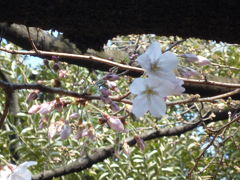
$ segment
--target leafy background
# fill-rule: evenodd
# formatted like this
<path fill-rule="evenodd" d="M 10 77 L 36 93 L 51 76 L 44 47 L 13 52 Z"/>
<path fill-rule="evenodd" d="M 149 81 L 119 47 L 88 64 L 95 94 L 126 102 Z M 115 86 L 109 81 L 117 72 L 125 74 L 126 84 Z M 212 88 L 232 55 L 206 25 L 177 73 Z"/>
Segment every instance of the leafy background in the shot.
<path fill-rule="evenodd" d="M 155 119 L 148 115 L 143 119 L 138 120 L 131 116 L 127 120 L 127 127 L 131 132 L 127 134 L 119 134 L 105 126 L 99 125 L 100 112 L 96 111 L 96 107 L 108 113 L 112 113 L 109 107 L 100 101 L 93 101 L 85 105 L 73 104 L 65 107 L 63 112 L 55 112 L 50 114 L 48 124 L 43 128 L 39 128 L 40 114 L 28 115 L 28 110 L 32 105 L 53 100 L 57 95 L 42 93 L 37 100 L 26 104 L 26 97 L 32 91 L 22 90 L 18 92 L 20 111 L 17 115 L 8 115 L 3 129 L 0 130 L 0 157 L 10 162 L 19 164 L 25 161 L 36 160 L 39 164 L 30 168 L 34 174 L 48 169 L 53 169 L 69 163 L 73 161 L 87 153 L 91 153 L 101 147 L 116 144 L 116 150 L 119 142 L 132 135 L 143 133 L 141 127 L 151 128 L 155 126 L 162 127 L 172 127 L 192 121 L 199 115 L 199 111 L 191 108 L 187 113 L 183 113 L 190 107 L 186 105 L 177 105 L 168 109 L 168 116 L 162 119 Z M 95 165 L 91 168 L 79 173 L 74 173 L 57 179 L 125 179 L 129 180 L 138 179 L 160 179 L 164 180 L 181 179 L 186 179 L 189 172 L 194 166 L 197 158 L 214 136 L 204 127 L 200 127 L 192 131 L 175 137 L 167 137 L 147 142 L 144 152 L 137 147 L 131 147 L 132 152 L 129 156 L 120 151 L 115 156 Z M 210 59 L 213 64 L 205 67 L 201 67 L 188 63 L 181 58 L 181 66 L 190 67 L 197 70 L 210 79 L 225 82 L 232 82 L 239 83 L 240 51 L 239 45 L 235 45 L 197 39 L 188 39 L 171 50 L 177 54 L 194 53 Z M 234 179 L 240 179 L 240 162 L 239 124 L 235 123 L 228 127 L 225 132 L 220 135 L 200 160 L 193 179 L 219 179 L 223 180 Z M 182 39 L 178 37 L 162 37 L 151 35 L 139 35 L 119 36 L 109 41 L 102 52 L 97 52 L 89 49 L 87 53 L 114 60 L 121 63 L 132 63 L 135 58 L 143 52 L 153 40 L 158 39 L 162 44 L 163 51 L 174 42 Z M 13 55 L 1 52 L 0 56 L 1 70 L 8 75 L 12 82 L 21 83 L 33 83 L 39 80 L 44 80 L 45 85 L 53 86 L 53 79 L 57 78 L 59 74 L 52 72 L 53 61 L 49 61 L 49 68 L 41 62 L 37 63 L 30 63 L 35 59 L 27 56 Z M 73 137 L 78 125 L 79 120 L 70 122 L 74 133 L 66 140 L 62 141 L 58 135 L 52 140 L 48 140 L 48 127 L 51 122 L 55 122 L 63 118 L 67 119 L 72 112 L 77 112 L 81 114 L 81 121 L 92 123 L 99 137 L 97 141 L 85 138 L 76 141 Z M 66 89 L 81 92 L 87 91 L 93 94 L 100 94 L 96 82 L 107 73 L 62 63 L 60 68 L 68 71 L 68 77 L 61 80 L 62 87 Z M 128 90 L 129 85 L 133 78 L 124 76 L 117 82 L 120 92 L 114 95 L 124 95 Z M 210 108 L 219 108 L 219 104 L 228 107 L 227 101 L 220 100 L 214 104 L 205 102 L 200 112 L 205 112 Z M 0 88 L 0 113 L 4 110 L 5 95 Z M 1 46 L 16 49 L 21 49 L 8 41 L 2 41 Z M 169 97 L 169 101 L 191 97 L 185 94 L 177 97 Z M 215 128 L 220 127 L 229 120 L 208 125 Z M 120 104 L 120 108 L 130 108 L 124 104 Z M 202 107 L 200 103 L 195 103 L 195 107 Z M 127 115 L 124 109 L 119 115 Z M 68 100 L 75 101 L 70 97 L 63 97 Z M 236 68 L 231 70 L 230 66 Z M 236 100 L 235 104 L 240 103 Z"/>

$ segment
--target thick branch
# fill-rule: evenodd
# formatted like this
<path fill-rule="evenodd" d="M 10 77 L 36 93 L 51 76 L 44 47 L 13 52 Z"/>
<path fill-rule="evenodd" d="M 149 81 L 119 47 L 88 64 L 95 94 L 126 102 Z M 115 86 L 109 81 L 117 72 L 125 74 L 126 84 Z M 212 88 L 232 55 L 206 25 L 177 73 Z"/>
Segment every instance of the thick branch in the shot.
<path fill-rule="evenodd" d="M 97 150 L 95 152 L 84 157 L 80 158 L 74 162 L 71 163 L 62 167 L 57 168 L 53 170 L 49 170 L 39 174 L 33 176 L 33 180 L 45 180 L 50 179 L 53 177 L 57 177 L 61 176 L 75 172 L 79 172 L 85 169 L 89 168 L 94 164 L 104 161 L 107 158 L 111 157 L 114 153 L 114 146 L 110 146 Z M 201 119 L 198 119 L 191 123 L 192 124 L 187 124 L 170 128 L 164 128 L 157 130 L 146 131 L 146 132 L 141 135 L 141 138 L 145 141 L 146 141 L 163 137 L 168 136 L 178 136 L 192 130 L 200 125 L 202 121 Z M 227 113 L 232 112 L 232 114 L 239 112 L 240 110 L 233 109 L 229 109 L 219 112 L 215 112 L 215 117 L 212 119 L 204 121 L 205 125 L 210 123 L 224 120 L 228 118 L 229 114 Z M 136 142 L 135 138 L 130 138 L 126 142 L 131 146 L 135 146 Z"/>
<path fill-rule="evenodd" d="M 69 40 L 62 37 L 57 38 L 51 35 L 45 31 L 39 28 L 29 28 L 31 35 L 31 37 L 34 43 L 38 49 L 50 51 L 61 52 L 76 54 L 80 53 L 81 52 L 73 43 L 69 42 Z M 0 32 L 1 32 L 0 36 L 27 50 L 33 49 L 32 48 L 31 43 L 30 43 L 28 35 L 27 28 L 25 25 L 12 24 L 4 23 L 0 23 Z"/>
<path fill-rule="evenodd" d="M 0 50 L 4 51 L 9 53 L 16 54 L 39 56 L 49 57 L 53 56 L 57 56 L 69 59 L 74 59 L 75 63 L 80 62 L 84 62 L 89 65 L 93 64 L 97 64 L 100 65 L 96 67 L 100 67 L 101 65 L 111 67 L 116 67 L 122 71 L 128 71 L 130 76 L 131 75 L 135 76 L 139 76 L 145 71 L 141 68 L 135 67 L 118 63 L 105 59 L 93 56 L 83 55 L 64 53 L 53 52 L 38 50 L 38 54 L 34 51 L 23 51 L 9 50 L 0 47 Z M 184 82 L 184 86 L 186 89 L 185 93 L 192 94 L 199 94 L 203 97 L 213 96 L 216 95 L 226 93 L 236 88 L 240 88 L 240 84 L 236 84 L 217 82 L 213 81 L 199 80 L 180 78 L 185 81 Z M 231 96 L 234 99 L 239 99 L 239 96 L 235 95 Z"/>

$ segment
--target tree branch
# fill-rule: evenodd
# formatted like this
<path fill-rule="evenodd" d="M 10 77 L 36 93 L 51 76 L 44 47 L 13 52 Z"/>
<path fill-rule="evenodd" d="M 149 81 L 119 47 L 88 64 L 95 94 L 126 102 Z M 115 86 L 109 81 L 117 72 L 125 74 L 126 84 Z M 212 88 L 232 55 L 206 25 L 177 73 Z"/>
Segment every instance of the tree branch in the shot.
<path fill-rule="evenodd" d="M 91 66 L 93 64 L 98 64 L 97 68 L 102 66 L 111 68 L 116 66 L 119 70 L 124 71 L 129 71 L 127 75 L 136 76 L 140 76 L 145 71 L 141 68 L 135 67 L 127 65 L 122 64 L 105 59 L 93 56 L 64 53 L 53 52 L 38 50 L 38 54 L 34 51 L 24 51 L 10 50 L 3 48 L 0 47 L 0 50 L 10 53 L 15 54 L 29 55 L 36 56 L 48 57 L 57 56 L 68 59 L 74 60 L 76 64 L 82 64 L 78 62 L 83 62 Z M 181 78 L 184 82 L 184 86 L 186 90 L 185 93 L 192 94 L 199 94 L 203 97 L 213 96 L 216 95 L 226 93 L 236 88 L 240 88 L 240 84 L 225 83 L 221 82 L 212 81 L 200 80 Z M 239 99 L 239 97 L 235 95 L 231 97 L 234 99 Z"/>
<path fill-rule="evenodd" d="M 95 151 L 94 153 L 90 154 L 76 160 L 76 161 L 62 167 L 56 168 L 52 170 L 48 170 L 41 173 L 33 176 L 32 180 L 45 180 L 50 179 L 54 177 L 59 177 L 68 174 L 76 172 L 79 172 L 85 169 L 89 168 L 94 164 L 104 161 L 107 158 L 111 157 L 114 153 L 114 145 L 112 145 Z M 198 119 L 191 123 L 192 124 L 187 124 L 178 126 L 171 128 L 166 128 L 158 129 L 147 131 L 141 135 L 141 138 L 145 141 L 146 141 L 163 137 L 168 136 L 178 136 L 194 129 L 199 126 L 203 121 L 204 123 L 205 125 L 210 123 L 213 122 L 221 121 L 227 119 L 229 115 L 227 114 L 230 112 L 235 113 L 240 112 L 240 109 L 227 109 L 223 111 L 216 111 L 214 112 L 215 116 L 214 118 L 210 119 L 204 121 L 202 119 Z M 133 146 L 137 143 L 134 137 L 127 139 L 127 143 L 131 146 Z"/>

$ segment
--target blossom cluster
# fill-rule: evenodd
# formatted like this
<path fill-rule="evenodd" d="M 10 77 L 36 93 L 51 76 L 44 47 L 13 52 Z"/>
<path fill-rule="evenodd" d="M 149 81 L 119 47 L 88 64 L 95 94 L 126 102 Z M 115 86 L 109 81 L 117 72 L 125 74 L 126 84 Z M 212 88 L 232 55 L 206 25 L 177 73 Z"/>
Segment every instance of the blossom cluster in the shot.
<path fill-rule="evenodd" d="M 138 62 L 145 71 L 148 76 L 147 78 L 136 78 L 130 86 L 130 92 L 136 95 L 133 101 L 132 113 L 137 117 L 142 117 L 145 113 L 149 111 L 152 115 L 156 117 L 160 117 L 165 114 L 166 110 L 166 103 L 165 101 L 167 96 L 172 95 L 179 95 L 184 92 L 185 89 L 182 87 L 183 81 L 177 78 L 174 72 L 179 62 L 177 56 L 173 53 L 169 51 L 162 53 L 161 51 L 161 47 L 160 43 L 156 41 L 152 43 L 145 53 L 138 57 L 137 60 Z"/>

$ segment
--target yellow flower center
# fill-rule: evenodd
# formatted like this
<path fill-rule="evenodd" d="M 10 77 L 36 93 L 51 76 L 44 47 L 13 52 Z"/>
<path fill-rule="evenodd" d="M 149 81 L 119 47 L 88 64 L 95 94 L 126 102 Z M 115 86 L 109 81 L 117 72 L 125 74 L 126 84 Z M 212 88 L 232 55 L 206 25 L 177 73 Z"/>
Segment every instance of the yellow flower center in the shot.
<path fill-rule="evenodd" d="M 157 94 L 153 89 L 149 88 L 147 88 L 144 92 L 145 94 L 152 95 Z"/>
<path fill-rule="evenodd" d="M 155 64 L 151 64 L 151 69 L 154 73 L 155 72 L 160 70 L 160 68 L 157 63 L 153 63 Z"/>

